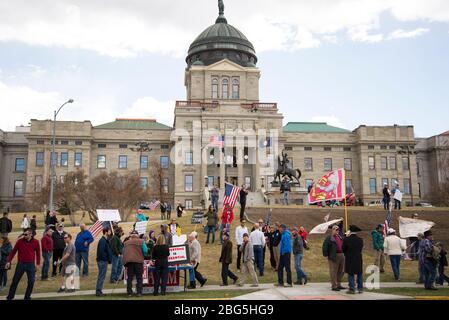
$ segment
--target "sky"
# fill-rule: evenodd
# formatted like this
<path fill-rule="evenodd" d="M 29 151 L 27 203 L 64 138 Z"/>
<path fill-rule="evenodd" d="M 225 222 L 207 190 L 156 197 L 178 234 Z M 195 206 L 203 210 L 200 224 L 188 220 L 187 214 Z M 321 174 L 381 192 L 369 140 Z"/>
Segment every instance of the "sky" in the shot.
<path fill-rule="evenodd" d="M 449 0 L 225 0 L 225 15 L 229 23 L 241 30 L 255 46 L 261 71 L 260 102 L 277 102 L 285 123 L 292 121 L 320 121 L 351 130 L 361 125 L 414 125 L 417 137 L 433 136 L 449 130 Z M 91 120 L 94 125 L 110 122 L 119 117 L 140 118 L 155 118 L 162 123 L 172 126 L 175 101 L 187 99 L 184 84 L 185 59 L 189 45 L 204 29 L 215 22 L 218 12 L 217 0 L 107 0 L 0 0 L 0 130 L 11 131 L 18 125 L 28 125 L 30 119 L 48 119 L 62 103 L 71 98 L 76 102 L 63 108 L 58 120 Z"/>

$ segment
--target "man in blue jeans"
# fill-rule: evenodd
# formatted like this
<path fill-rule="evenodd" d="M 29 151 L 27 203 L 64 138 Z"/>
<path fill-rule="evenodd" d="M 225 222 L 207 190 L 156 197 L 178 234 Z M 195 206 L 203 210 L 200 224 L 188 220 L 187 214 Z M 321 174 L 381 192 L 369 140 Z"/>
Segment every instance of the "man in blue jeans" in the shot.
<path fill-rule="evenodd" d="M 254 231 L 251 232 L 250 237 L 250 241 L 253 245 L 254 257 L 254 261 L 255 265 L 259 270 L 259 275 L 262 276 L 264 275 L 264 271 L 263 250 L 264 248 L 266 243 L 265 241 L 265 237 L 264 233 L 260 230 L 260 226 L 257 222 L 254 226 Z"/>
<path fill-rule="evenodd" d="M 81 273 L 81 262 L 83 262 L 83 267 L 82 276 L 87 278 L 88 274 L 88 270 L 89 262 L 88 260 L 89 256 L 89 246 L 94 240 L 91 233 L 86 229 L 86 225 L 82 222 L 80 225 L 80 232 L 77 236 L 75 242 L 76 254 L 75 256 L 76 264 L 80 273 Z"/>
<path fill-rule="evenodd" d="M 96 285 L 96 297 L 104 296 L 102 291 L 104 282 L 106 276 L 108 264 L 110 264 L 112 259 L 112 254 L 111 249 L 108 238 L 109 239 L 111 235 L 111 229 L 103 229 L 103 235 L 98 244 L 97 251 L 98 278 Z"/>
<path fill-rule="evenodd" d="M 285 224 L 282 224 L 279 230 L 281 234 L 280 251 L 280 256 L 278 270 L 278 284 L 274 284 L 277 286 L 284 286 L 284 282 L 283 271 L 284 267 L 286 269 L 287 279 L 287 285 L 284 287 L 292 287 L 293 285 L 292 281 L 291 264 L 292 242 L 291 237 L 291 233 L 287 228 Z"/>
<path fill-rule="evenodd" d="M 424 240 L 421 241 L 419 251 L 420 255 L 419 257 L 422 268 L 423 275 L 425 288 L 427 290 L 439 290 L 433 286 L 436 278 L 437 264 L 438 262 L 434 258 L 432 254 L 434 249 L 433 242 L 433 236 L 431 230 L 424 232 Z"/>
<path fill-rule="evenodd" d="M 40 256 L 41 254 L 39 241 L 33 238 L 32 232 L 32 228 L 26 228 L 23 235 L 16 243 L 12 251 L 8 257 L 5 267 L 7 269 L 11 268 L 11 263 L 17 252 L 18 254 L 18 261 L 8 295 L 6 300 L 13 300 L 19 283 L 24 273 L 27 273 L 27 286 L 24 298 L 26 300 L 30 300 L 34 285 L 35 279 L 35 275 L 40 264 Z"/>
<path fill-rule="evenodd" d="M 307 284 L 308 279 L 306 273 L 303 271 L 302 266 L 302 261 L 304 248 L 304 244 L 303 239 L 298 233 L 298 228 L 294 227 L 292 234 L 293 234 L 293 248 L 292 248 L 295 260 L 295 267 L 297 275 L 297 280 L 294 284 L 300 285 Z"/>
<path fill-rule="evenodd" d="M 47 227 L 46 231 L 41 240 L 41 248 L 43 260 L 43 264 L 41 278 L 42 281 L 48 281 L 48 274 L 50 266 L 50 261 L 52 256 L 53 250 L 53 242 L 52 235 L 54 231 L 53 229 Z"/>

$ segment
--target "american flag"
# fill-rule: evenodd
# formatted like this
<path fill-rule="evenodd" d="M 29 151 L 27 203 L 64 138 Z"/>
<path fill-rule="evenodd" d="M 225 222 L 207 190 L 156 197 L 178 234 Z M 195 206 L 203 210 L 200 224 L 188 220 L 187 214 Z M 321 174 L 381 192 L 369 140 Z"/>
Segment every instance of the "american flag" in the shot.
<path fill-rule="evenodd" d="M 88 232 L 89 231 L 92 235 L 94 239 L 103 229 L 103 222 L 99 220 L 98 220 L 89 228 Z"/>
<path fill-rule="evenodd" d="M 150 210 L 155 210 L 156 208 L 160 203 L 160 202 L 161 201 L 158 200 L 150 202 L 149 206 Z"/>
<path fill-rule="evenodd" d="M 228 183 L 225 183 L 225 190 L 223 202 L 223 208 L 225 208 L 227 204 L 228 205 L 232 208 L 234 208 L 236 200 L 239 195 L 241 188 L 238 187 Z"/>
<path fill-rule="evenodd" d="M 209 146 L 213 147 L 217 147 L 222 148 L 224 147 L 224 136 L 222 136 L 212 135 L 209 140 Z"/>
<path fill-rule="evenodd" d="M 391 210 L 388 210 L 387 213 L 384 223 L 383 232 L 384 239 L 386 237 L 388 233 L 388 229 L 390 228 L 391 222 L 392 217 Z"/>

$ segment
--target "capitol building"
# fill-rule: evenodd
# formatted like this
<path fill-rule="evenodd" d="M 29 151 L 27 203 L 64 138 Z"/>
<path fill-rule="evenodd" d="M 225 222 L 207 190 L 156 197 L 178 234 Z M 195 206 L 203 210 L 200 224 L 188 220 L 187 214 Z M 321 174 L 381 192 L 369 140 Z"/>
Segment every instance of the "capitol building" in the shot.
<path fill-rule="evenodd" d="M 259 101 L 259 83 L 261 75 L 256 49 L 241 31 L 229 23 L 221 9 L 214 24 L 205 29 L 190 45 L 186 59 L 185 80 L 186 100 L 176 102 L 173 126 L 158 123 L 156 119 L 119 119 L 96 126 L 90 122 L 56 121 L 56 176 L 61 181 L 68 172 L 82 169 L 90 179 L 102 172 L 118 171 L 119 173 L 136 172 L 140 175 L 142 185 L 150 191 L 154 185 L 152 178 L 156 166 L 164 173 L 159 182 L 167 202 L 180 202 L 188 208 L 199 207 L 204 200 L 207 204 L 210 186 L 217 185 L 222 191 L 226 181 L 240 186 L 244 185 L 250 190 L 248 205 L 280 203 L 279 188 L 271 186 L 281 152 L 287 153 L 290 168 L 301 170 L 300 186 L 294 186 L 290 197 L 293 203 L 306 204 L 307 186 L 327 172 L 339 168 L 346 169 L 347 192 L 353 192 L 365 205 L 382 198 L 383 183 L 393 184 L 396 180 L 404 193 L 404 203 L 424 201 L 434 184 L 438 183 L 441 169 L 436 160 L 449 139 L 449 132 L 435 137 L 416 138 L 413 126 L 360 126 L 351 131 L 322 123 L 302 122 L 298 112 L 298 119 L 285 121 L 281 106 L 274 102 Z M 49 182 L 51 171 L 52 129 L 54 121 L 31 119 L 29 127 L 18 127 L 15 132 L 0 131 L 0 207 L 11 212 L 26 210 L 26 203 Z M 150 152 L 136 152 L 133 147 L 141 141 L 149 143 Z"/>

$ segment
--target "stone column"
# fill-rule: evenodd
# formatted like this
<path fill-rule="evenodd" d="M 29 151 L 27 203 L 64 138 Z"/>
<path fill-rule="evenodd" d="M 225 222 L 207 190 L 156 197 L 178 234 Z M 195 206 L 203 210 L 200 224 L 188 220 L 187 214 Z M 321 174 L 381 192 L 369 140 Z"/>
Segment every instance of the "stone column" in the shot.
<path fill-rule="evenodd" d="M 244 183 L 244 157 L 244 149 L 242 148 L 237 148 L 237 157 L 238 175 L 238 186 L 241 187 Z"/>
<path fill-rule="evenodd" d="M 253 181 L 254 191 L 255 191 L 259 190 L 261 185 L 260 176 L 260 165 L 259 148 L 257 147 L 255 148 L 254 149 L 256 162 L 253 166 L 254 168 L 253 172 L 254 172 L 253 176 L 254 182 Z"/>
<path fill-rule="evenodd" d="M 219 153 L 220 159 L 220 189 L 223 189 L 224 191 L 225 183 L 225 165 L 226 167 L 225 161 L 224 154 L 220 149 L 220 155 Z"/>
<path fill-rule="evenodd" d="M 203 183 L 203 188 L 200 189 L 204 189 L 205 185 L 205 176 L 208 176 L 207 168 L 208 154 L 208 149 L 206 145 L 202 150 L 201 165 L 201 179 L 203 180 L 202 185 Z"/>

